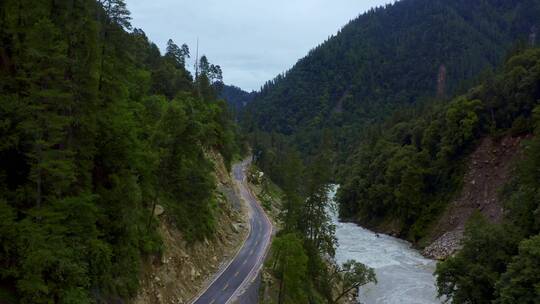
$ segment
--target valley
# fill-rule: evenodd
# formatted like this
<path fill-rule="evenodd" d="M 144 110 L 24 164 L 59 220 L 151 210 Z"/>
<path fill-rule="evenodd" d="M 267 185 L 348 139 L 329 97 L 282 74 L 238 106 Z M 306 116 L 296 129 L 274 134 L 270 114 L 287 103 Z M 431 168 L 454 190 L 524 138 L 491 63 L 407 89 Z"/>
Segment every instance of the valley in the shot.
<path fill-rule="evenodd" d="M 540 304 L 540 50 L 537 37 L 540 26 L 540 0 L 430 0 L 310 1 L 190 1 L 90 0 L 50 1 L 6 0 L 0 1 L 0 304 L 402 304 Z"/>

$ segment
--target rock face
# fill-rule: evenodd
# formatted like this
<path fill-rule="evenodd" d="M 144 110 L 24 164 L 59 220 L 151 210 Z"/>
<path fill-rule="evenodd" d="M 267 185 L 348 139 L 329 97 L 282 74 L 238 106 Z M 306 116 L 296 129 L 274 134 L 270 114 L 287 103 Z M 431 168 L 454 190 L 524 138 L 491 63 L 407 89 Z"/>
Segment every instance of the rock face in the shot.
<path fill-rule="evenodd" d="M 476 149 L 471 155 L 468 162 L 468 168 L 463 181 L 463 188 L 456 198 L 448 207 L 436 224 L 430 237 L 431 244 L 424 249 L 423 254 L 427 257 L 442 260 L 454 254 L 459 248 L 466 222 L 475 211 L 480 211 L 490 222 L 498 222 L 502 219 L 504 210 L 499 195 L 502 188 L 505 184 L 510 179 L 513 167 L 513 160 L 520 155 L 520 143 L 525 138 L 507 136 L 498 141 L 490 137 L 484 138 Z"/>
<path fill-rule="evenodd" d="M 160 223 L 159 231 L 164 245 L 164 253 L 160 256 L 151 257 L 143 263 L 143 273 L 138 294 L 131 304 L 164 304 L 189 303 L 190 299 L 199 293 L 205 284 L 222 266 L 227 264 L 247 235 L 246 212 L 245 208 L 238 209 L 228 197 L 235 194 L 233 183 L 219 156 L 213 154 L 212 158 L 216 164 L 216 180 L 219 186 L 215 197 L 219 204 L 215 236 L 189 246 L 185 241 L 181 232 L 167 220 L 167 210 L 160 206 L 156 206 L 155 213 Z M 230 193 L 225 196 L 225 189 Z"/>
<path fill-rule="evenodd" d="M 164 214 L 164 207 L 158 204 L 158 205 L 155 206 L 154 215 L 155 216 L 162 216 L 160 215 Z"/>

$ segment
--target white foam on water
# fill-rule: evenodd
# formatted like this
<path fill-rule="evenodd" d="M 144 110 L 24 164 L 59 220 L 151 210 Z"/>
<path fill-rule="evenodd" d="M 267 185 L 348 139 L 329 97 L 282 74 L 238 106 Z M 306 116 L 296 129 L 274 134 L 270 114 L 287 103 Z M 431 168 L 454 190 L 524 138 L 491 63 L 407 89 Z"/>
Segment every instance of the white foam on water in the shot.
<path fill-rule="evenodd" d="M 352 223 L 339 223 L 336 215 L 333 211 L 332 217 L 336 228 L 336 236 L 338 240 L 338 246 L 336 252 L 336 261 L 341 264 L 351 259 L 355 260 L 375 269 L 378 284 L 370 284 L 360 288 L 359 301 L 366 304 L 426 304 L 443 303 L 436 296 L 435 278 L 433 274 L 435 270 L 436 262 L 422 256 L 407 242 L 390 236 L 377 234 Z M 335 196 L 335 191 L 331 192 L 331 197 Z"/>

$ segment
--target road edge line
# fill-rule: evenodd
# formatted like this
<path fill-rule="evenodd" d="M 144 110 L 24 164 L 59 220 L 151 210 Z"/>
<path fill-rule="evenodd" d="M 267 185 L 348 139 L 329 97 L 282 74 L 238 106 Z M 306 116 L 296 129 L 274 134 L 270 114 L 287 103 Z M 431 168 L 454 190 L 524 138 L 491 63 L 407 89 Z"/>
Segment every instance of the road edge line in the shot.
<path fill-rule="evenodd" d="M 238 248 L 235 255 L 231 258 L 229 262 L 221 268 L 219 272 L 215 274 L 211 281 L 206 285 L 206 287 L 189 301 L 186 303 L 192 304 L 201 298 L 208 290 L 221 276 L 231 265 L 237 258 L 248 239 L 251 232 L 251 227 L 250 218 L 248 218 L 248 230 L 241 244 Z M 232 177 L 236 184 L 237 181 L 233 173 Z M 249 202 L 245 202 L 245 206 L 249 204 Z M 249 217 L 249 211 L 248 214 Z"/>
<path fill-rule="evenodd" d="M 272 237 L 274 229 L 274 227 L 268 216 L 262 207 L 257 197 L 253 192 L 251 188 L 247 184 L 243 186 L 245 186 L 256 202 L 257 206 L 263 214 L 270 228 L 268 235 L 266 239 L 266 246 L 264 254 L 259 257 L 257 263 L 260 263 L 259 267 L 253 267 L 248 275 L 241 284 L 235 291 L 232 295 L 225 303 L 226 304 L 232 303 L 231 301 L 235 300 L 244 293 L 245 293 L 246 289 L 248 283 L 252 283 L 256 277 L 254 274 L 259 273 L 262 269 L 265 263 L 261 263 L 260 264 L 261 260 L 265 260 L 269 252 Z"/>

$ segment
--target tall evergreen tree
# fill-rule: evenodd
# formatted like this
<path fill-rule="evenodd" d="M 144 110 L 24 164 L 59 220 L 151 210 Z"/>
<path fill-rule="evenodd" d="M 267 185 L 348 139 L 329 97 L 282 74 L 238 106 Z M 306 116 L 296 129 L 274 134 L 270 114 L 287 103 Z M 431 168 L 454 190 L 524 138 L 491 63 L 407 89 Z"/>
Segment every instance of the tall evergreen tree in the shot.
<path fill-rule="evenodd" d="M 205 103 L 197 96 L 193 80 L 183 65 L 172 62 L 138 29 L 130 33 L 129 14 L 124 0 L 105 1 L 83 0 L 44 2 L 8 0 L 0 2 L 0 235 L 0 295 L 4 294 L 4 285 L 15 291 L 20 303 L 106 303 L 128 299 L 137 293 L 141 261 L 150 254 L 160 254 L 162 249 L 152 208 L 158 201 L 167 207 L 166 214 L 191 243 L 213 234 L 215 217 L 213 165 L 204 152 L 214 148 L 229 160 L 236 149 L 235 131 L 224 106 L 210 97 Z M 188 55 L 188 47 L 183 47 L 181 54 Z M 162 84 L 161 77 L 171 80 Z"/>

